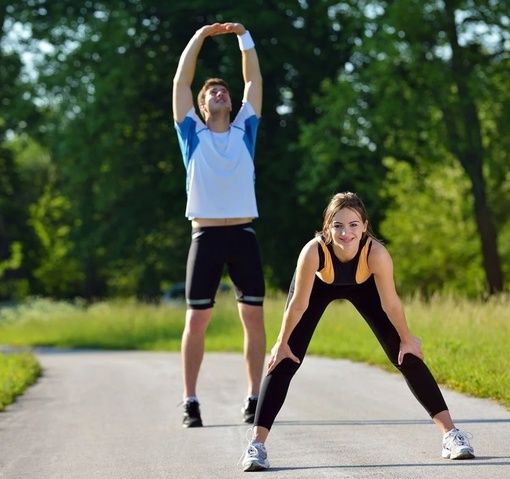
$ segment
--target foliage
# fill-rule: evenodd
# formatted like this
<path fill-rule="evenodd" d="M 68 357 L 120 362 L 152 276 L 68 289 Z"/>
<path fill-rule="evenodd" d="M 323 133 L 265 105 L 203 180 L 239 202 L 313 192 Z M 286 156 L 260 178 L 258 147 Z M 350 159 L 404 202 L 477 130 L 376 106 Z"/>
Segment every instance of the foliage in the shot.
<path fill-rule="evenodd" d="M 231 20 L 245 23 L 255 40 L 264 78 L 264 103 L 256 156 L 260 219 L 255 222 L 264 260 L 268 289 L 285 289 L 289 284 L 300 247 L 320 228 L 322 211 L 333 192 L 349 189 L 362 195 L 377 231 L 387 215 L 400 214 L 405 191 L 408 203 L 420 204 L 424 193 L 402 186 L 396 198 L 388 188 L 409 182 L 407 171 L 401 168 L 388 169 L 387 158 L 404 161 L 434 182 L 434 169 L 460 164 L 468 181 L 448 182 L 451 197 L 470 197 L 465 209 L 476 219 L 476 233 L 453 252 L 444 235 L 436 240 L 437 248 L 450 253 L 455 261 L 469 257 L 472 261 L 457 263 L 451 285 L 443 283 L 446 270 L 430 284 L 474 293 L 481 290 L 478 269 L 481 264 L 491 289 L 498 290 L 498 270 L 507 274 L 510 268 L 507 241 L 510 182 L 507 127 L 510 117 L 510 97 L 506 88 L 508 27 L 503 20 L 509 1 L 457 2 L 364 2 L 255 0 L 251 2 L 124 0 L 78 2 L 74 0 L 16 0 L 0 8 L 2 70 L 0 135 L 0 261 L 10 261 L 13 241 L 22 245 L 20 268 L 5 270 L 0 296 L 51 295 L 59 298 L 129 296 L 154 301 L 163 285 L 184 280 L 190 223 L 184 218 L 185 175 L 172 122 L 171 86 L 180 53 L 196 29 L 206 23 Z M 206 40 L 198 62 L 195 87 L 210 75 L 226 77 L 236 100 L 243 94 L 239 54 L 235 38 L 224 36 Z M 402 276 L 403 290 L 422 289 L 424 278 L 436 277 L 436 264 L 423 262 L 423 249 L 407 248 L 409 262 L 421 266 Z M 391 230 L 391 242 L 405 244 L 405 233 Z M 31 67 L 24 66 L 22 59 L 31 58 Z M 424 231 L 421 243 L 431 240 Z"/>
<path fill-rule="evenodd" d="M 308 152 L 299 171 L 298 188 L 307 204 L 314 206 L 317 228 L 322 227 L 322 218 L 316 213 L 322 211 L 333 194 L 343 191 L 354 191 L 361 197 L 367 206 L 373 227 L 377 230 L 385 209 L 385 202 L 381 200 L 379 191 L 386 174 L 380 153 L 357 137 L 360 133 L 349 118 L 349 112 L 358 95 L 353 84 L 340 86 L 326 79 L 322 86 L 322 95 L 315 96 L 314 100 L 319 117 L 316 122 L 303 125 L 300 138 L 302 149 Z"/>
<path fill-rule="evenodd" d="M 26 173 L 29 168 L 25 170 L 18 164 L 14 142 L 9 139 L 13 134 L 22 132 L 27 125 L 37 117 L 36 108 L 27 89 L 22 60 L 17 52 L 5 42 L 5 32 L 10 24 L 6 20 L 6 6 L 1 6 L 0 11 L 0 73 L 0 99 L 2 106 L 0 116 L 0 300 L 24 297 L 30 289 L 31 270 L 34 266 L 33 258 L 37 251 L 38 245 L 35 236 L 27 224 L 28 206 L 38 193 L 37 187 L 38 181 L 32 183 L 30 178 Z"/>
<path fill-rule="evenodd" d="M 0 299 L 23 298 L 30 278 L 29 272 L 34 265 L 32 252 L 37 251 L 38 245 L 34 234 L 27 224 L 28 214 L 27 209 L 34 190 L 27 180 L 23 177 L 15 160 L 14 153 L 8 148 L 0 147 Z"/>
<path fill-rule="evenodd" d="M 504 167 L 501 158 L 507 159 L 506 141 L 493 134 L 506 124 L 509 95 L 500 88 L 499 72 L 506 69 L 508 26 L 500 21 L 505 2 L 500 3 L 497 8 L 485 8 L 490 2 L 475 8 L 468 2 L 447 3 L 427 2 L 403 2 L 370 2 L 370 7 L 361 12 L 365 17 L 365 30 L 358 40 L 357 47 L 341 72 L 337 82 L 326 80 L 315 103 L 323 114 L 314 125 L 305 125 L 302 140 L 307 148 L 316 153 L 307 170 L 307 178 L 319 172 L 322 178 L 343 178 L 346 159 L 358 157 L 361 164 L 374 173 L 365 175 L 365 181 L 355 182 L 359 190 L 376 183 L 385 173 L 380 162 L 388 156 L 407 163 L 420 170 L 428 164 L 427 171 L 451 161 L 458 161 L 467 177 L 482 261 L 489 294 L 502 290 L 501 260 L 498 250 L 496 223 L 492 219 L 508 201 L 495 192 L 490 194 L 487 185 L 502 182 L 507 185 L 508 160 Z M 477 31 L 493 31 L 495 42 L 488 41 Z M 392 196 L 374 190 L 367 198 Z M 436 266 L 432 261 L 428 268 L 431 275 Z M 327 168 L 324 168 L 324 158 L 328 158 Z"/>
<path fill-rule="evenodd" d="M 0 353 L 0 411 L 4 410 L 7 406 L 13 402 L 17 396 L 21 395 L 27 387 L 34 383 L 40 375 L 42 371 L 41 367 L 35 356 L 29 353 L 5 353 Z"/>
<path fill-rule="evenodd" d="M 69 0 L 57 2 L 40 1 L 36 10 L 29 1 L 14 2 L 7 10 L 11 17 L 31 29 L 32 39 L 40 39 L 50 45 L 37 63 L 38 77 L 35 87 L 44 120 L 32 128 L 32 134 L 44 137 L 58 171 L 57 191 L 68 199 L 70 216 L 56 226 L 61 231 L 67 224 L 69 232 L 65 247 L 72 247 L 69 253 L 81 267 L 84 285 L 80 294 L 95 296 L 123 292 L 116 277 L 133 276 L 137 279 L 128 283 L 141 294 L 150 293 L 163 281 L 174 281 L 183 279 L 188 231 L 184 217 L 184 174 L 170 117 L 171 78 L 183 47 L 196 29 L 205 23 L 230 19 L 245 22 L 256 38 L 267 85 L 263 115 L 266 128 L 261 132 L 258 149 L 260 158 L 257 179 L 261 209 L 260 236 L 272 237 L 275 222 L 290 222 L 280 213 L 295 204 L 295 194 L 287 171 L 296 160 L 289 146 L 295 139 L 297 117 L 310 115 L 310 94 L 328 71 L 335 72 L 336 63 L 325 69 L 327 57 L 341 52 L 338 34 L 328 25 L 330 2 L 321 2 L 310 8 L 291 2 L 254 2 L 240 6 L 235 3 L 138 1 L 90 2 L 84 4 Z M 237 50 L 235 40 L 220 38 L 206 43 L 198 65 L 197 82 L 211 75 L 227 77 L 239 99 L 241 95 L 240 55 L 231 56 L 232 47 Z M 266 261 L 280 284 L 289 279 L 291 267 L 282 254 L 288 247 L 278 242 L 262 241 Z M 304 57 L 301 45 L 285 42 L 297 32 L 306 32 L 311 57 Z M 292 113 L 283 119 L 277 109 L 281 105 L 283 88 Z M 282 208 L 274 209 L 272 199 L 277 195 Z M 309 70 L 311 59 L 321 68 Z M 287 63 L 282 65 L 281 57 L 287 57 Z"/>
<path fill-rule="evenodd" d="M 387 240 L 387 246 L 395 259 L 394 270 L 400 292 L 407 295 L 417 292 L 428 298 L 439 291 L 474 297 L 481 297 L 485 290 L 483 269 L 478 252 L 480 247 L 473 218 L 472 202 L 465 199 L 469 197 L 469 185 L 458 164 L 441 164 L 427 170 L 426 168 L 414 169 L 406 162 L 386 158 L 385 163 L 389 171 L 384 188 L 391 202 L 391 206 L 380 228 L 381 233 Z"/>

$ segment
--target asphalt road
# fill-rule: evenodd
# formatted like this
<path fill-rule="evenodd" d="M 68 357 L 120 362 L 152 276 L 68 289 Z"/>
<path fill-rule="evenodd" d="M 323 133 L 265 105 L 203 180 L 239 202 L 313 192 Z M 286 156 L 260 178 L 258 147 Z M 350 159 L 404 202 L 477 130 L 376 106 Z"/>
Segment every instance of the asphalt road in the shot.
<path fill-rule="evenodd" d="M 59 352 L 46 350 L 37 352 L 44 369 L 44 376 L 0 416 L 0 479 L 217 479 L 243 478 L 259 475 L 273 479 L 341 478 L 416 479 L 508 479 L 510 475 L 510 412 L 491 401 L 472 398 L 443 390 L 458 427 L 471 433 L 477 458 L 469 461 L 449 461 L 441 458 L 441 434 L 412 396 L 400 375 L 387 373 L 376 368 L 344 361 L 308 357 L 293 382 L 286 402 L 270 435 L 267 445 L 271 468 L 263 472 L 243 473 L 239 461 L 246 444 L 247 426 L 240 422 L 240 410 L 245 392 L 245 378 L 242 356 L 235 354 L 206 354 L 199 383 L 204 428 L 183 429 L 181 425 L 181 381 L 179 355 L 172 353 L 121 352 Z"/>

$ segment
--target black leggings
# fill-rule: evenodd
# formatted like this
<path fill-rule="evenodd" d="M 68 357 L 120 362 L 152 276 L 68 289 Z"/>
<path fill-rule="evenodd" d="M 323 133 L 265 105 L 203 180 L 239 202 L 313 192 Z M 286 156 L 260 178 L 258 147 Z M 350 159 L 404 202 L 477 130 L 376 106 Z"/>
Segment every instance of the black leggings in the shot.
<path fill-rule="evenodd" d="M 424 362 L 412 354 L 406 354 L 401 365 L 398 365 L 398 356 L 400 345 L 399 335 L 382 308 L 373 275 L 367 281 L 359 285 L 337 286 L 327 284 L 316 277 L 311 294 L 308 307 L 289 338 L 289 345 L 292 351 L 302 362 L 317 325 L 326 308 L 334 299 L 348 299 L 363 317 L 374 333 L 390 360 L 403 375 L 411 391 L 431 417 L 447 409 L 446 403 L 435 379 Z M 292 378 L 297 371 L 300 365 L 289 359 L 284 359 L 263 382 L 256 412 L 254 425 L 270 429 L 285 400 Z M 290 289 L 287 306 L 294 292 L 294 279 Z"/>

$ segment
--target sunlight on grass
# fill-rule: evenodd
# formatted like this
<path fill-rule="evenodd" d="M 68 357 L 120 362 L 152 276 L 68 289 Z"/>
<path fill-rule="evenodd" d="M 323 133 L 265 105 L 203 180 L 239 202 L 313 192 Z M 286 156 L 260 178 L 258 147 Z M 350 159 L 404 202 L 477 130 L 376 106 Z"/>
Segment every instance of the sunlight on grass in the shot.
<path fill-rule="evenodd" d="M 12 403 L 17 396 L 23 393 L 26 387 L 34 383 L 37 378 L 41 373 L 41 367 L 35 357 L 27 353 L 0 353 L 0 411 L 4 410 L 6 406 Z"/>
<path fill-rule="evenodd" d="M 406 314 L 412 332 L 422 339 L 426 362 L 439 382 L 455 390 L 478 397 L 492 398 L 502 402 L 510 409 L 510 361 L 508 351 L 510 340 L 510 298 L 503 296 L 484 302 L 437 296 L 426 302 L 417 297 L 405 301 Z M 17 346 L 49 346 L 69 348 L 125 349 L 179 351 L 186 310 L 182 304 L 142 305 L 132 301 L 113 301 L 86 306 L 81 303 L 52 302 L 48 300 L 36 299 L 18 307 L 0 311 L 0 335 L 3 344 Z M 309 354 L 367 362 L 395 372 L 372 333 L 362 318 L 348 302 L 335 302 L 329 307 L 319 325 L 309 349 Z M 206 351 L 241 352 L 243 331 L 238 316 L 236 303 L 231 294 L 226 293 L 218 296 L 214 314 L 206 337 Z M 267 352 L 273 346 L 279 331 L 285 300 L 283 294 L 267 298 L 265 305 L 267 340 Z"/>

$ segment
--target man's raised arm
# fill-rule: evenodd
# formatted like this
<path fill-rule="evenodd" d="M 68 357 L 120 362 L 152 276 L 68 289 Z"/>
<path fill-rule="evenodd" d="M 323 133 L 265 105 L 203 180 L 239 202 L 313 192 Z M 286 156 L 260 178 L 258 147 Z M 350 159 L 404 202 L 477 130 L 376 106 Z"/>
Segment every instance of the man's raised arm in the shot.
<path fill-rule="evenodd" d="M 242 69 L 245 86 L 243 97 L 243 101 L 248 101 L 252 106 L 257 116 L 261 117 L 263 90 L 263 82 L 258 57 L 253 40 L 249 32 L 240 24 L 233 24 L 237 26 L 235 33 L 237 33 L 239 42 L 239 46 L 242 52 Z"/>
<path fill-rule="evenodd" d="M 188 43 L 180 57 L 176 73 L 173 80 L 173 112 L 174 120 L 178 123 L 182 122 L 188 112 L 193 106 L 193 96 L 191 88 L 195 73 L 197 60 L 201 48 L 206 37 L 225 32 L 221 24 L 217 23 L 218 24 L 208 25 L 201 28 L 195 33 Z"/>

